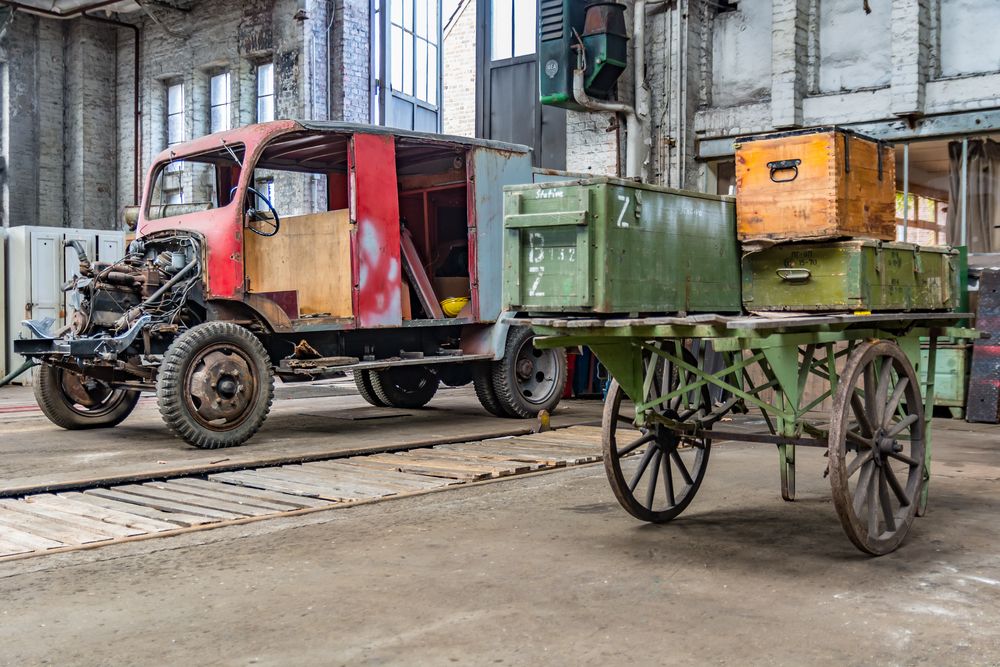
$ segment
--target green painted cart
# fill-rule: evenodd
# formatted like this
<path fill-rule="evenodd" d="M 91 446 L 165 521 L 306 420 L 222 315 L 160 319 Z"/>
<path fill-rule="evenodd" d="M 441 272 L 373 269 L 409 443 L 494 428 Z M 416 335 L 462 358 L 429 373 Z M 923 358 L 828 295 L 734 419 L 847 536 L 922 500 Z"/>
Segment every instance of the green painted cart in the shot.
<path fill-rule="evenodd" d="M 611 486 L 621 505 L 633 516 L 649 522 L 667 522 L 678 516 L 691 503 L 705 476 L 713 438 L 776 444 L 779 452 L 782 498 L 792 501 L 795 493 L 795 449 L 799 446 L 823 447 L 828 451 L 827 470 L 836 511 L 850 540 L 863 551 L 878 556 L 895 550 L 927 503 L 937 340 L 943 336 L 962 341 L 977 338 L 976 331 L 958 326 L 968 313 L 912 312 L 891 314 L 764 317 L 706 315 L 612 319 L 532 317 L 519 320 L 543 336 L 536 347 L 589 346 L 613 376 L 603 415 L 604 462 Z M 755 432 L 721 421 L 728 413 L 759 409 L 768 432 Z M 928 342 L 924 387 L 915 370 L 921 362 L 921 338 Z"/>

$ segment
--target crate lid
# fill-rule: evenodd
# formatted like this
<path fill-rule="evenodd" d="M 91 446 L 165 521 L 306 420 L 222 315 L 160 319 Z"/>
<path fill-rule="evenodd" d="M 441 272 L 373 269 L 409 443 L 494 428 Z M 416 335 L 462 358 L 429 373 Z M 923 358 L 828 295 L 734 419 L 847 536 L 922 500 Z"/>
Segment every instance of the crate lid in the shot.
<path fill-rule="evenodd" d="M 715 201 L 730 202 L 735 202 L 735 197 L 727 195 L 715 195 L 702 192 L 679 189 L 639 182 L 635 180 L 606 176 L 595 176 L 584 178 L 569 180 L 504 186 L 504 191 L 518 192 L 582 186 L 610 185 L 689 197 L 693 197 Z"/>
<path fill-rule="evenodd" d="M 861 133 L 849 128 L 834 125 L 816 127 L 752 135 L 739 136 L 734 139 L 734 144 L 737 146 L 742 143 L 764 140 L 770 140 L 782 138 L 815 134 L 838 133 L 890 147 L 892 143 L 883 139 L 878 139 Z"/>
<path fill-rule="evenodd" d="M 927 246 L 906 242 L 894 242 L 863 238 L 854 238 L 836 241 L 800 241 L 784 242 L 770 247 L 824 247 L 847 248 L 878 247 L 883 249 L 896 250 L 908 252 L 926 252 L 959 255 L 958 249 L 948 245 Z"/>

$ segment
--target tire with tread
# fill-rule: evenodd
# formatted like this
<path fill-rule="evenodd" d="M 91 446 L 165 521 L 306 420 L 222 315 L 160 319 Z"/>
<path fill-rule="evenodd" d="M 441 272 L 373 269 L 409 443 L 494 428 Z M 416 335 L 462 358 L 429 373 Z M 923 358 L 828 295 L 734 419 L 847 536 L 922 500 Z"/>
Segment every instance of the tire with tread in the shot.
<path fill-rule="evenodd" d="M 509 418 L 514 416 L 506 411 L 500 403 L 493 388 L 492 371 L 492 366 L 497 362 L 486 362 L 480 367 L 475 369 L 473 373 L 473 383 L 477 397 L 483 408 L 495 416 L 503 418 Z"/>
<path fill-rule="evenodd" d="M 268 414 L 273 401 L 274 387 L 273 370 L 269 355 L 260 340 L 246 328 L 232 322 L 212 321 L 195 326 L 179 335 L 170 345 L 163 357 L 157 379 L 157 396 L 160 413 L 165 423 L 175 435 L 193 446 L 204 449 L 215 449 L 242 445 L 258 431 Z M 254 386 L 245 412 L 233 425 L 225 424 L 218 428 L 200 421 L 194 405 L 190 400 L 191 388 L 188 384 L 188 377 L 193 370 L 192 365 L 199 362 L 201 353 L 210 348 L 221 347 L 235 351 L 246 363 Z"/>
<path fill-rule="evenodd" d="M 432 399 L 437 390 L 439 382 L 437 375 L 431 370 L 417 366 L 399 366 L 380 371 L 372 371 L 370 375 L 372 387 L 376 395 L 386 406 L 407 409 L 414 409 L 423 407 Z"/>
<path fill-rule="evenodd" d="M 364 370 L 353 371 L 354 380 L 359 393 L 363 399 L 371 405 L 377 407 L 387 407 L 387 404 L 382 401 L 375 392 L 372 382 L 372 371 Z"/>
<path fill-rule="evenodd" d="M 68 430 L 76 430 L 114 427 L 129 416 L 136 406 L 140 396 L 140 391 L 113 390 L 107 401 L 96 409 L 87 409 L 71 400 L 62 387 L 65 370 L 48 364 L 43 364 L 38 369 L 33 389 L 35 398 L 42 412 L 53 424 Z"/>
<path fill-rule="evenodd" d="M 511 327 L 508 335 L 503 359 L 493 364 L 492 375 L 492 384 L 497 400 L 504 410 L 513 417 L 532 418 L 542 410 L 552 412 L 561 400 L 568 372 L 565 349 L 554 349 L 541 351 L 535 349 L 531 342 L 534 336 L 529 327 Z M 546 377 L 547 392 L 540 398 L 526 395 L 519 376 L 518 365 L 525 357 L 525 351 L 532 358 L 540 360 L 547 355 L 552 355 L 546 365 L 551 366 L 551 377 Z M 533 365 L 531 376 L 537 373 L 545 374 Z M 531 347 L 526 350 L 526 345 Z"/>

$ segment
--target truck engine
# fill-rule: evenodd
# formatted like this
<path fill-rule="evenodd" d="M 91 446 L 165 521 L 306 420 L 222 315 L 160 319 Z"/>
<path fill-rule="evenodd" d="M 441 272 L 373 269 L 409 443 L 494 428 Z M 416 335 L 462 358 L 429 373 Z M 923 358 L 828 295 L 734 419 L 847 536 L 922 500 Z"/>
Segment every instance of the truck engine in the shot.
<path fill-rule="evenodd" d="M 125 257 L 112 264 L 89 261 L 79 241 L 70 242 L 77 252 L 80 262 L 79 274 L 64 285 L 64 290 L 71 293 L 70 301 L 74 307 L 68 323 L 67 337 L 120 336 L 131 330 L 142 317 L 149 316 L 142 326 L 143 354 L 155 354 L 168 344 L 171 335 L 202 320 L 204 311 L 200 290 L 196 288 L 200 282 L 200 244 L 194 236 L 174 235 L 166 237 L 138 239 L 132 242 Z"/>

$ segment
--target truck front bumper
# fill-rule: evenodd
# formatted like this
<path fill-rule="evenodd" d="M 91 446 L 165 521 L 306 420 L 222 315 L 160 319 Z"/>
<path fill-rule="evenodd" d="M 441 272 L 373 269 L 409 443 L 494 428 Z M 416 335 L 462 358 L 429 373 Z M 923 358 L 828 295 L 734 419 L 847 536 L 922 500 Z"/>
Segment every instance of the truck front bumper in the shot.
<path fill-rule="evenodd" d="M 50 330 L 52 323 L 51 319 L 43 320 L 26 320 L 21 323 L 32 333 L 33 337 L 17 339 L 13 343 L 14 353 L 27 358 L 38 358 L 56 356 L 64 356 L 76 358 L 114 357 L 128 348 L 151 319 L 151 315 L 143 315 L 127 330 L 117 336 L 103 334 L 87 337 L 74 338 L 66 337 L 52 337 Z"/>

